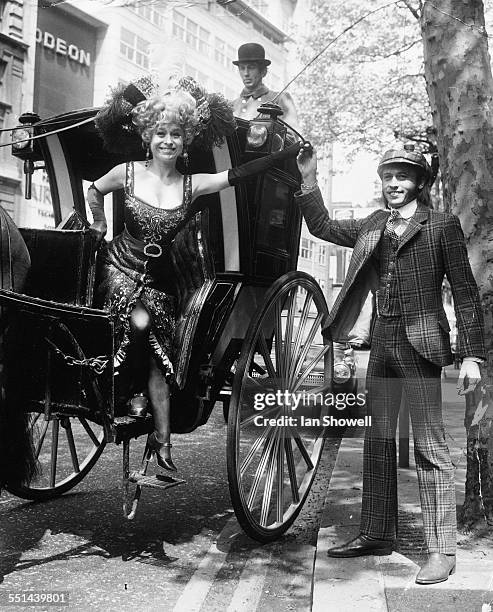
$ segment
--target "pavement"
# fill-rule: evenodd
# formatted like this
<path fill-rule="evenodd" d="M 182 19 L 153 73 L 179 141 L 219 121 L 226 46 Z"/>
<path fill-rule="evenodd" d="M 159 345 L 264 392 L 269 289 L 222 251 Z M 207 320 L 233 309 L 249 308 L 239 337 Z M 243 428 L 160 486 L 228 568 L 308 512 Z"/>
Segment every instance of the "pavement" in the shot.
<path fill-rule="evenodd" d="M 329 558 L 326 554 L 328 548 L 341 544 L 358 534 L 359 529 L 362 483 L 363 431 L 355 431 L 342 441 L 329 486 L 318 536 L 314 572 L 312 612 L 323 612 L 333 610 L 340 612 L 359 610 L 366 612 L 405 612 L 424 611 L 493 612 L 493 528 L 484 525 L 468 535 L 458 534 L 457 571 L 445 582 L 434 585 L 415 585 L 415 576 L 426 559 L 417 481 L 411 444 L 409 468 L 398 468 L 399 522 L 399 536 L 391 556 L 344 559 Z M 464 400 L 457 395 L 456 386 L 458 371 L 451 366 L 445 369 L 445 376 L 442 380 L 443 411 L 447 434 L 447 440 L 456 472 L 457 509 L 463 504 L 466 467 L 466 433 L 463 426 Z"/>

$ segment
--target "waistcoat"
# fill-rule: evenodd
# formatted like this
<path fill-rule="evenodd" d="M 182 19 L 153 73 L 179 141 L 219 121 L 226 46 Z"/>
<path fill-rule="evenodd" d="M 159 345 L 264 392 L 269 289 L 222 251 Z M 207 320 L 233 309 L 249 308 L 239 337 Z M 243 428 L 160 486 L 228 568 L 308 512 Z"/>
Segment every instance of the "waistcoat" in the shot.
<path fill-rule="evenodd" d="M 377 294 L 377 313 L 381 316 L 393 316 L 400 315 L 400 306 L 398 296 L 398 292 L 396 274 L 396 259 L 399 242 L 397 238 L 391 236 L 386 232 L 384 232 L 377 247 L 379 251 L 379 288 Z"/>

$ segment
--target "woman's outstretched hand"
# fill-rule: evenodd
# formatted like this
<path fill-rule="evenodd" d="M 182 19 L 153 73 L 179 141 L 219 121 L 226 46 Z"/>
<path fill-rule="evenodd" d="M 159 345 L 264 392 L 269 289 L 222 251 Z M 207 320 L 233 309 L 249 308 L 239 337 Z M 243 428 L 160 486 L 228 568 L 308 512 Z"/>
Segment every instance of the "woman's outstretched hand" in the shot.
<path fill-rule="evenodd" d="M 309 142 L 305 142 L 302 146 L 297 156 L 297 164 L 302 177 L 302 182 L 308 184 L 313 184 L 316 182 L 317 168 L 317 161 L 316 152 L 313 147 Z"/>

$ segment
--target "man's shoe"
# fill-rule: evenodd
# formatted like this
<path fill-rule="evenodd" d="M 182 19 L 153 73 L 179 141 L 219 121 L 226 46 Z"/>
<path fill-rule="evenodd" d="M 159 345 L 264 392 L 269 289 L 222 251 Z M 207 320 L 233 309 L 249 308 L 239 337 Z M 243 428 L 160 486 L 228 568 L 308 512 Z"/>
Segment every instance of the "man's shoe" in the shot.
<path fill-rule="evenodd" d="M 430 554 L 427 562 L 421 569 L 416 578 L 416 583 L 428 585 L 443 582 L 447 580 L 451 574 L 455 573 L 456 565 L 456 559 L 455 555 L 447 555 L 435 552 Z"/>
<path fill-rule="evenodd" d="M 329 557 L 346 558 L 368 555 L 374 555 L 381 556 L 390 555 L 392 551 L 393 542 L 389 540 L 372 539 L 363 534 L 361 534 L 347 543 L 341 546 L 328 549 L 327 554 Z"/>

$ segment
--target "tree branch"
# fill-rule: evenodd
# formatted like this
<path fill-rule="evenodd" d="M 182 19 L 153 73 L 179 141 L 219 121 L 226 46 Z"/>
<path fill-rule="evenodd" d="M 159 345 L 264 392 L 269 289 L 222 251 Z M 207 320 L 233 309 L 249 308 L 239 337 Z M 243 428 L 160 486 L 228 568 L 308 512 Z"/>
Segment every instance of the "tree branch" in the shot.
<path fill-rule="evenodd" d="M 410 0 L 402 0 L 402 1 L 412 14 L 419 22 L 420 19 L 420 12 L 412 6 Z"/>
<path fill-rule="evenodd" d="M 390 79 L 389 83 L 392 84 L 407 79 L 412 79 L 418 77 L 423 77 L 425 73 L 416 73 L 412 74 L 409 74 L 399 75 L 394 78 Z"/>
<path fill-rule="evenodd" d="M 421 43 L 421 39 L 418 39 L 408 44 L 401 48 L 383 55 L 374 55 L 369 57 L 369 59 L 364 59 L 356 60 L 353 62 L 359 64 L 372 62 L 387 59 L 393 56 L 397 56 L 407 51 L 417 44 Z"/>

